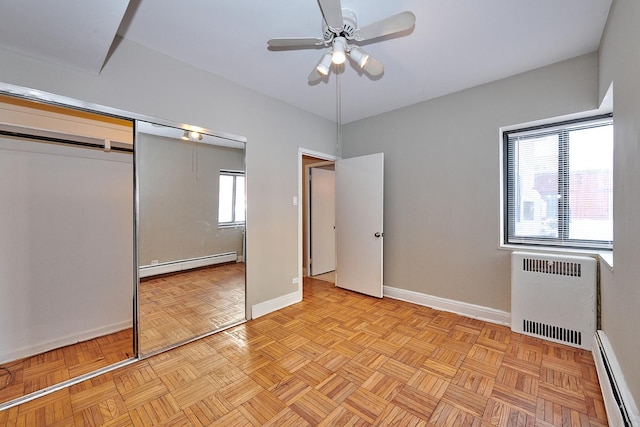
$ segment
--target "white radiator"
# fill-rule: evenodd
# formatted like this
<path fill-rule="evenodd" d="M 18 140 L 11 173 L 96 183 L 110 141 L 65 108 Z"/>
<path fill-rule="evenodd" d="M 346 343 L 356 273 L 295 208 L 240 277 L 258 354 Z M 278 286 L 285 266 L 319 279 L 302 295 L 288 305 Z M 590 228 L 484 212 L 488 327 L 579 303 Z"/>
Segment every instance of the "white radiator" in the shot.
<path fill-rule="evenodd" d="M 197 268 L 223 263 L 238 261 L 238 257 L 236 252 L 228 252 L 219 254 L 196 258 L 181 260 L 177 261 L 140 266 L 139 271 L 139 277 L 144 278 L 162 274 L 177 272 Z"/>
<path fill-rule="evenodd" d="M 513 331 L 584 349 L 590 349 L 596 329 L 597 262 L 595 258 L 580 256 L 549 255 L 532 253 L 514 252 L 512 256 L 511 297 L 511 327 Z"/>

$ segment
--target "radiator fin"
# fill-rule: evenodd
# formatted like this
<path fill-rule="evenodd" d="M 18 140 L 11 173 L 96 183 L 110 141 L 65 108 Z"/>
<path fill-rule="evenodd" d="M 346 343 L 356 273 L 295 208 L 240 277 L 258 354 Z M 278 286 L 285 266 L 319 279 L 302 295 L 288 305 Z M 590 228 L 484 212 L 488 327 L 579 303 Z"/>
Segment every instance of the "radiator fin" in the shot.
<path fill-rule="evenodd" d="M 577 262 L 551 260 L 528 258 L 523 258 L 523 271 L 537 272 L 541 273 L 558 275 L 576 277 L 582 277 L 582 272 L 581 263 Z"/>
<path fill-rule="evenodd" d="M 528 333 L 537 335 L 543 337 L 550 338 L 578 346 L 582 345 L 582 333 L 578 331 L 538 322 L 524 319 L 523 322 L 523 331 Z"/>

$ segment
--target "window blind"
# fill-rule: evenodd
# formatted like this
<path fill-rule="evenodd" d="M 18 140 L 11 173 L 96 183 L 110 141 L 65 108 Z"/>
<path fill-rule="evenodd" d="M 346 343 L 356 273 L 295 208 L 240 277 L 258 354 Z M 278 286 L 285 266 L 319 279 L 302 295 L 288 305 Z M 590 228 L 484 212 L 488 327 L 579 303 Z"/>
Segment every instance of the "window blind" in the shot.
<path fill-rule="evenodd" d="M 613 124 L 611 116 L 607 115 L 583 120 L 559 123 L 546 126 L 505 132 L 504 137 L 506 202 L 505 207 L 505 243 L 516 244 L 533 244 L 588 248 L 611 248 L 613 241 Z"/>

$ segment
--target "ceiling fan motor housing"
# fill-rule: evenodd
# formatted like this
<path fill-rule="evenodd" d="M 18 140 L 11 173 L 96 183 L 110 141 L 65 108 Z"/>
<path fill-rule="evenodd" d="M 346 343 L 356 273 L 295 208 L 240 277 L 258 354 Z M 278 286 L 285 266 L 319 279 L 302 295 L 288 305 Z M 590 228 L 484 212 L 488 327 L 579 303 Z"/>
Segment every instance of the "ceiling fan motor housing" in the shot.
<path fill-rule="evenodd" d="M 325 42 L 329 42 L 336 37 L 340 36 L 344 37 L 349 40 L 354 39 L 355 34 L 357 27 L 357 18 L 356 13 L 348 9 L 342 9 L 343 21 L 343 27 L 341 32 L 337 33 L 333 31 L 329 28 L 324 20 L 322 22 L 322 26 L 324 38 Z"/>

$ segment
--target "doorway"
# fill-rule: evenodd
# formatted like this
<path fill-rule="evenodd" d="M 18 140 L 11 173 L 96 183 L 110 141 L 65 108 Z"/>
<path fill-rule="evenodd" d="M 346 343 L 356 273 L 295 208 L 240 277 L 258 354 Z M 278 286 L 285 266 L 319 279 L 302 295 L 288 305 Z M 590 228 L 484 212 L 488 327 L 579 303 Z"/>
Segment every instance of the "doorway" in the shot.
<path fill-rule="evenodd" d="M 322 272 L 325 274 L 318 274 L 318 271 L 312 271 L 312 249 L 313 237 L 311 234 L 311 218 L 314 208 L 311 202 L 311 196 L 313 189 L 309 181 L 309 176 L 312 170 L 321 171 L 319 175 L 327 175 L 322 172 L 333 173 L 333 169 L 336 158 L 335 156 L 304 149 L 300 149 L 299 152 L 299 213 L 299 269 L 300 283 L 299 290 L 302 299 L 304 280 L 310 277 L 315 273 L 317 278 L 328 281 L 333 281 L 333 274 L 334 266 L 328 271 Z M 335 265 L 335 244 L 329 240 L 320 245 L 323 254 L 322 258 L 327 259 L 333 259 Z M 328 214 L 327 210 L 333 210 L 333 207 L 328 208 L 324 205 L 324 214 Z M 319 249 L 315 248 L 316 256 Z M 319 207 L 317 201 L 315 208 Z M 331 232 L 333 225 L 331 225 Z"/>
<path fill-rule="evenodd" d="M 336 261 L 335 252 L 335 171 L 334 162 L 311 163 L 305 167 L 306 185 L 307 190 L 304 202 L 306 214 L 304 215 L 306 224 L 305 245 L 306 251 L 305 262 L 307 266 L 307 275 L 319 279 L 334 282 L 331 278 L 335 270 Z"/>
<path fill-rule="evenodd" d="M 332 162 L 335 169 L 334 201 L 335 223 L 335 285 L 342 288 L 381 298 L 383 293 L 383 223 L 384 153 L 377 153 L 345 159 L 338 159 L 324 155 L 299 149 L 299 183 L 298 196 L 294 198 L 294 204 L 298 205 L 299 246 L 298 261 L 299 269 L 297 282 L 300 301 L 303 299 L 304 277 L 313 282 L 311 272 L 306 260 L 304 248 L 310 247 L 305 226 L 307 215 L 302 214 L 309 198 L 302 194 L 307 185 L 306 170 L 315 163 Z"/>

